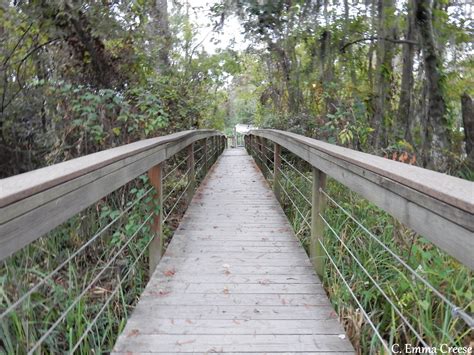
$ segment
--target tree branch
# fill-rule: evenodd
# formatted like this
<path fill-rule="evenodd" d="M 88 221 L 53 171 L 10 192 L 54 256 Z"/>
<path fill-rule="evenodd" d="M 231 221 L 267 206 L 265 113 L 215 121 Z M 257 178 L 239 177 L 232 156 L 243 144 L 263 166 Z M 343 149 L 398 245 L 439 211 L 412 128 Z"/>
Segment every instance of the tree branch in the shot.
<path fill-rule="evenodd" d="M 347 48 L 348 47 L 354 44 L 367 41 L 380 40 L 388 41 L 389 42 L 399 44 L 406 44 L 419 45 L 419 42 L 415 41 L 407 40 L 401 40 L 385 37 L 372 36 L 370 37 L 366 37 L 355 40 L 351 42 L 347 43 L 340 47 L 340 53 L 344 53 Z"/>

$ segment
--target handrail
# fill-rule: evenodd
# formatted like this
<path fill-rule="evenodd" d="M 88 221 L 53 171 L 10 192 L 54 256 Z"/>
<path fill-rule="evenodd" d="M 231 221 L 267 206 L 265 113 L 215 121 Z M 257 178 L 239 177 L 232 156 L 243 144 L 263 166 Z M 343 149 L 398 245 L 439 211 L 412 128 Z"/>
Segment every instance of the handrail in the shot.
<path fill-rule="evenodd" d="M 249 140 L 265 138 L 286 149 L 307 162 L 323 173 L 328 175 L 375 204 L 470 268 L 474 270 L 474 240 L 473 236 L 474 226 L 474 183 L 447 175 L 330 144 L 293 133 L 270 129 L 250 130 Z"/>
<path fill-rule="evenodd" d="M 212 130 L 194 130 L 176 133 L 161 137 L 144 140 L 92 154 L 1 180 L 0 185 L 0 261 L 22 248 L 110 193 L 197 141 L 214 137 L 225 137 L 222 133 Z"/>

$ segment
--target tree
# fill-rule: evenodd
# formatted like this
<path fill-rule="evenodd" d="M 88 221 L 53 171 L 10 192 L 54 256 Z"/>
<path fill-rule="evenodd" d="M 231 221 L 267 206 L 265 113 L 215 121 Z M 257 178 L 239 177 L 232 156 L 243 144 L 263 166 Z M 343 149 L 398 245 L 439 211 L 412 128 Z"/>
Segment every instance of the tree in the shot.
<path fill-rule="evenodd" d="M 168 4 L 167 0 L 153 0 L 153 3 L 151 7 L 151 15 L 152 19 L 150 24 L 151 30 L 151 35 L 153 39 L 153 42 L 157 48 L 156 68 L 159 73 L 163 73 L 169 70 L 170 62 L 169 56 L 172 44 L 168 15 Z"/>
<path fill-rule="evenodd" d="M 466 91 L 461 97 L 462 111 L 462 115 L 463 123 L 465 138 L 466 162 L 468 166 L 472 169 L 474 169 L 474 106 L 472 98 Z"/>
<path fill-rule="evenodd" d="M 411 126 L 414 121 L 414 104 L 413 100 L 414 92 L 414 68 L 415 44 L 410 42 L 415 42 L 417 37 L 416 32 L 415 7 L 415 0 L 408 0 L 407 7 L 406 27 L 405 38 L 408 43 L 403 44 L 402 61 L 403 59 L 402 75 L 398 111 L 397 130 L 399 131 L 397 135 L 404 138 L 408 143 L 413 144 L 413 141 L 411 131 Z"/>
<path fill-rule="evenodd" d="M 433 5 L 431 0 L 418 0 L 416 3 L 416 19 L 420 34 L 423 57 L 424 68 L 427 81 L 428 108 L 426 112 L 425 143 L 423 148 L 425 161 L 424 165 L 429 168 L 441 171 L 446 171 L 448 167 L 449 137 L 449 133 L 448 124 L 446 118 L 446 105 L 443 92 L 442 73 L 442 64 L 440 55 L 436 46 L 434 29 L 433 28 L 433 15 L 432 11 Z"/>
<path fill-rule="evenodd" d="M 374 99 L 372 125 L 374 132 L 372 142 L 375 149 L 379 149 L 382 145 L 386 146 L 388 141 L 387 132 L 387 127 L 388 123 L 386 117 L 392 114 L 390 86 L 392 82 L 392 74 L 393 70 L 392 63 L 394 53 L 393 47 L 386 39 L 395 37 L 396 28 L 394 24 L 394 17 L 395 5 L 393 0 L 378 0 L 377 5 L 377 29 L 378 37 L 376 55 L 376 70 Z"/>

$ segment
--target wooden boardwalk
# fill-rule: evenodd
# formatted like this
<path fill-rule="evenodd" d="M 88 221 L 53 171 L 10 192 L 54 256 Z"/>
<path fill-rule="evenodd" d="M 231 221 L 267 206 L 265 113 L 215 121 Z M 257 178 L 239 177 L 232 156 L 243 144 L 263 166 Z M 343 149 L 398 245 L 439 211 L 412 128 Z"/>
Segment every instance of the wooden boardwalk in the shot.
<path fill-rule="evenodd" d="M 256 165 L 242 148 L 225 151 L 196 193 L 181 223 L 114 348 L 115 354 L 162 353 L 262 353 L 352 354 L 354 351 L 332 308 L 305 252 L 298 242 L 285 215 Z"/>

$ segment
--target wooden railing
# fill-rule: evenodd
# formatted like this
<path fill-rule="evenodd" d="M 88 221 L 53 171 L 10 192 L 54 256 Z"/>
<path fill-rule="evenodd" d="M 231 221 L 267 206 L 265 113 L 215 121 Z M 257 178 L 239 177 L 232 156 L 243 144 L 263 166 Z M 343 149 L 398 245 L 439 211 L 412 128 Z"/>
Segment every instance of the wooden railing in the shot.
<path fill-rule="evenodd" d="M 117 338 L 116 327 L 139 294 L 147 273 L 153 273 L 165 249 L 165 239 L 170 236 L 184 210 L 191 200 L 197 186 L 225 148 L 225 135 L 213 130 L 194 130 L 145 140 L 93 154 L 2 180 L 0 184 L 0 258 L 4 290 L 1 295 L 0 314 L 0 353 L 3 345 L 7 351 L 32 354 L 37 352 L 56 353 L 68 348 L 70 352 L 91 353 L 90 341 L 96 336 Z M 69 330 L 66 324 L 74 311 L 79 311 L 79 320 L 74 327 L 87 323 L 65 345 L 59 342 Z M 111 324 L 112 328 L 97 330 L 97 324 L 103 320 L 115 299 L 115 305 L 123 304 Z M 91 300 L 97 289 L 105 290 L 106 296 L 100 309 L 93 301 L 85 307 L 84 302 Z M 88 227 L 77 239 L 75 232 L 82 224 L 84 218 Z M 69 287 L 55 287 L 55 283 L 65 279 Z M 102 216 L 102 210 L 111 211 L 111 205 L 114 213 Z M 60 245 L 59 250 L 49 252 L 56 247 L 56 241 Z M 73 228 L 68 230 L 68 224 L 60 225 L 67 221 Z M 62 298 L 65 302 L 58 304 L 57 300 Z M 31 244 L 32 248 L 21 249 Z M 79 279 L 73 277 L 77 271 Z"/>
<path fill-rule="evenodd" d="M 319 216 L 324 198 L 319 190 L 325 186 L 326 174 L 375 204 L 470 268 L 474 270 L 474 183 L 454 177 L 327 143 L 288 132 L 266 129 L 251 131 L 246 138 L 247 145 L 262 152 L 264 139 L 274 144 L 275 180 L 281 178 L 279 169 L 281 146 L 313 166 L 312 227 L 312 243 L 311 252 L 317 255 L 321 254 L 317 240 L 322 237 L 321 229 L 323 224 Z M 274 186 L 277 197 L 280 193 L 279 184 L 275 182 Z M 261 157 L 256 160 L 262 164 Z"/>
<path fill-rule="evenodd" d="M 288 216 L 301 242 L 305 245 L 316 272 L 328 287 L 329 293 L 339 310 L 341 318 L 345 318 L 350 307 L 361 313 L 383 353 L 391 353 L 391 336 L 379 330 L 389 320 L 377 315 L 391 313 L 392 329 L 403 329 L 404 341 L 428 347 L 442 338 L 458 345 L 466 343 L 466 336 L 474 327 L 471 298 L 460 295 L 470 295 L 474 265 L 474 183 L 417 167 L 326 143 L 299 135 L 276 130 L 263 129 L 251 131 L 245 138 L 246 148 L 272 186 L 275 194 Z M 454 266 L 449 270 L 430 269 L 431 259 L 410 258 L 417 233 L 466 266 Z M 384 223 L 386 212 L 407 227 L 401 230 L 410 235 L 410 247 L 403 249 L 384 230 Z M 417 299 L 433 313 L 426 313 L 428 317 L 439 312 L 443 315 L 425 325 L 416 315 L 419 305 L 409 307 L 401 301 L 407 296 Z M 443 274 L 447 275 L 462 274 L 464 281 L 445 289 L 448 280 L 426 276 Z M 371 221 L 363 214 L 369 211 L 376 216 L 376 225 L 364 225 L 364 221 Z M 440 253 L 440 260 L 447 260 L 436 265 L 454 265 L 451 261 Z M 426 337 L 429 328 L 437 328 L 437 336 Z M 410 284 L 410 295 L 396 284 Z M 370 201 L 383 211 L 364 203 L 364 199 Z M 366 206 L 360 211 L 350 203 Z M 341 192 L 348 197 L 339 201 Z M 353 197 L 351 191 L 357 193 L 360 197 Z M 328 176 L 334 180 L 327 184 Z"/>
<path fill-rule="evenodd" d="M 193 168 L 194 160 L 193 149 L 195 142 L 204 141 L 205 169 L 208 168 L 208 150 L 213 149 L 220 154 L 224 148 L 225 140 L 223 133 L 211 130 L 196 130 L 177 133 L 157 138 L 149 139 L 92 154 L 58 164 L 4 179 L 0 182 L 0 261 L 27 245 L 110 193 L 144 173 L 148 171 L 151 183 L 157 191 L 156 199 L 161 199 L 161 177 L 162 163 L 184 149 L 189 149 L 189 167 L 190 181 L 194 181 Z M 155 221 L 155 231 L 159 238 L 162 217 L 156 216 L 161 220 Z M 160 258 L 156 253 L 151 253 L 152 258 Z M 192 184 L 190 191 L 194 188 Z"/>

